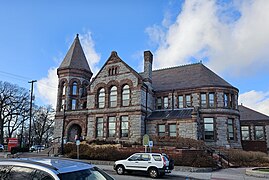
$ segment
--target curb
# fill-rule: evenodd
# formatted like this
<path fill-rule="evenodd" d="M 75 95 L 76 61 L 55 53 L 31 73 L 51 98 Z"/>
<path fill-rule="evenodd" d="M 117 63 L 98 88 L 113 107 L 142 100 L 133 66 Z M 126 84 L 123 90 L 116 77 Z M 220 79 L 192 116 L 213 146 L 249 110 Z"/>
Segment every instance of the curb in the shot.
<path fill-rule="evenodd" d="M 246 169 L 246 175 L 256 177 L 262 178 L 266 178 L 269 179 L 269 172 L 262 172 L 257 170 L 260 169 L 264 169 L 266 168 L 261 168 L 257 167 L 255 168 L 250 168 Z"/>

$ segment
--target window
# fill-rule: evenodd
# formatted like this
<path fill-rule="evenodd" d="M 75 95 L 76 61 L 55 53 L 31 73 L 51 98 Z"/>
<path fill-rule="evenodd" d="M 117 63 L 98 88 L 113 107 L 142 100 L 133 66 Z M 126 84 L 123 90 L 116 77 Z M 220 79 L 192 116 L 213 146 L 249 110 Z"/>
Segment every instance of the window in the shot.
<path fill-rule="evenodd" d="M 118 68 L 116 67 L 112 67 L 110 68 L 109 68 L 108 72 L 109 76 L 118 74 Z"/>
<path fill-rule="evenodd" d="M 121 137 L 128 137 L 129 127 L 129 123 L 128 116 L 122 116 L 121 119 Z"/>
<path fill-rule="evenodd" d="M 164 108 L 167 109 L 168 107 L 168 103 L 169 105 L 168 101 L 168 97 L 164 97 L 163 102 L 164 100 Z"/>
<path fill-rule="evenodd" d="M 96 136 L 99 137 L 103 137 L 103 122 L 104 122 L 102 117 L 98 117 L 97 120 L 96 124 L 97 128 L 97 131 Z"/>
<path fill-rule="evenodd" d="M 77 95 L 77 83 L 75 82 L 73 82 L 72 87 L 72 95 Z"/>
<path fill-rule="evenodd" d="M 67 83 L 63 82 L 62 87 L 62 95 L 66 95 L 66 84 Z"/>
<path fill-rule="evenodd" d="M 83 97 L 87 96 L 87 91 L 85 83 L 82 87 L 82 92 L 81 96 Z"/>
<path fill-rule="evenodd" d="M 214 140 L 214 119 L 212 118 L 204 118 L 204 139 L 207 140 Z"/>
<path fill-rule="evenodd" d="M 215 94 L 213 93 L 209 93 L 209 107 L 214 107 L 215 105 Z"/>
<path fill-rule="evenodd" d="M 183 96 L 181 95 L 179 96 L 178 97 L 178 108 L 183 108 Z"/>
<path fill-rule="evenodd" d="M 152 154 L 153 159 L 156 161 L 162 161 L 161 156 L 159 155 Z"/>
<path fill-rule="evenodd" d="M 224 107 L 228 107 L 229 100 L 228 99 L 229 96 L 226 92 L 224 95 Z"/>
<path fill-rule="evenodd" d="M 191 107 L 192 105 L 191 99 L 191 95 L 187 95 L 185 96 L 186 102 L 186 107 Z"/>
<path fill-rule="evenodd" d="M 65 99 L 62 99 L 61 106 L 61 111 L 63 111 L 66 105 L 65 103 Z"/>
<path fill-rule="evenodd" d="M 200 104 L 201 102 L 201 107 L 206 107 L 207 106 L 206 93 L 201 93 L 201 100 Z"/>
<path fill-rule="evenodd" d="M 72 108 L 71 106 L 72 110 L 75 110 L 76 108 L 76 101 L 77 103 L 76 99 L 72 99 Z"/>
<path fill-rule="evenodd" d="M 143 161 L 150 161 L 151 158 L 149 154 L 141 154 L 140 160 Z"/>
<path fill-rule="evenodd" d="M 264 127 L 262 126 L 255 126 L 255 140 L 264 140 Z"/>
<path fill-rule="evenodd" d="M 234 102 L 235 98 L 234 100 L 234 94 L 231 94 L 230 97 L 229 101 L 230 100 L 229 106 L 230 104 L 230 108 L 234 108 Z"/>
<path fill-rule="evenodd" d="M 98 97 L 98 107 L 100 108 L 104 108 L 105 106 L 105 92 L 104 88 L 103 88 L 99 90 Z"/>
<path fill-rule="evenodd" d="M 162 101 L 161 97 L 158 97 L 157 100 L 157 109 L 162 109 Z"/>
<path fill-rule="evenodd" d="M 232 119 L 228 119 L 227 126 L 228 124 L 228 140 L 235 140 L 234 131 L 234 120 Z"/>
<path fill-rule="evenodd" d="M 170 124 L 169 127 L 169 136 L 172 137 L 176 137 L 176 124 Z"/>
<path fill-rule="evenodd" d="M 242 140 L 250 140 L 250 137 L 249 126 L 241 126 Z"/>
<path fill-rule="evenodd" d="M 51 180 L 55 179 L 48 173 L 37 169 L 27 167 L 19 166 L 8 165 L 6 166 L 0 166 L 0 178 L 3 179 L 9 180 L 14 179 L 38 179 Z"/>
<path fill-rule="evenodd" d="M 117 88 L 118 87 L 114 86 L 110 89 L 110 107 L 116 107 L 117 105 Z"/>
<path fill-rule="evenodd" d="M 130 90 L 129 85 L 124 85 L 122 91 L 122 106 L 129 106 L 130 102 Z"/>
<path fill-rule="evenodd" d="M 109 117 L 108 128 L 109 133 L 108 131 L 109 138 L 110 137 L 115 137 L 116 135 L 116 117 Z"/>
<path fill-rule="evenodd" d="M 165 125 L 158 125 L 158 136 L 165 136 Z"/>

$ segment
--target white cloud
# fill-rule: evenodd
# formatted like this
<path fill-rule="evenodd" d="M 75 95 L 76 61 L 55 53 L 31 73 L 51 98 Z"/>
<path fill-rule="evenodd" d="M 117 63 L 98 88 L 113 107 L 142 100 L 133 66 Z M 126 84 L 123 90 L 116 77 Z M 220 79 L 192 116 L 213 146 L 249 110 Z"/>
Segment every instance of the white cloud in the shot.
<path fill-rule="evenodd" d="M 51 67 L 48 71 L 47 77 L 41 78 L 37 83 L 37 97 L 41 99 L 43 103 L 52 105 L 55 109 L 56 106 L 57 96 L 58 78 L 57 73 L 57 69 L 60 64 L 57 64 L 57 67 Z M 86 57 L 88 61 L 90 67 L 93 73 L 97 72 L 99 68 L 98 69 L 97 65 L 100 60 L 100 54 L 96 53 L 95 49 L 95 45 L 91 35 L 91 31 L 81 35 L 80 38 L 81 44 L 83 48 Z M 61 62 L 63 59 L 63 57 L 61 60 L 56 62 L 62 63 Z M 67 53 L 67 51 L 63 53 L 63 54 Z"/>
<path fill-rule="evenodd" d="M 154 25 L 146 29 L 152 42 L 157 42 L 158 47 L 155 53 L 154 66 L 158 68 L 170 66 L 179 65 L 190 62 L 191 56 L 199 60 L 206 58 L 209 67 L 218 72 L 227 72 L 239 75 L 258 71 L 262 69 L 269 68 L 269 53 L 268 49 L 269 45 L 269 1 L 265 0 L 253 1 L 249 0 L 245 1 L 232 1 L 232 3 L 224 5 L 211 0 L 189 0 L 184 3 L 181 11 L 178 15 L 175 22 L 168 27 Z"/>
<path fill-rule="evenodd" d="M 57 72 L 57 68 L 53 67 L 48 70 L 48 74 L 47 77 L 45 77 L 37 81 L 37 92 L 38 90 L 37 96 L 46 104 L 52 105 L 52 107 L 56 108 L 56 104 L 57 98 L 56 100 L 57 94 L 58 81 Z"/>
<path fill-rule="evenodd" d="M 91 32 L 87 32 L 87 33 L 81 35 L 80 37 L 80 41 L 84 51 L 86 57 L 88 61 L 90 67 L 94 75 L 95 74 L 99 71 L 100 68 L 97 66 L 100 60 L 101 56 L 100 54 L 96 52 L 95 48 L 95 44 L 93 39 L 92 38 Z"/>
<path fill-rule="evenodd" d="M 244 103 L 242 104 L 253 109 L 269 116 L 269 91 L 267 92 L 258 91 L 252 90 L 253 91 L 246 92 L 242 94 L 240 94 L 239 99 L 239 103 Z"/>

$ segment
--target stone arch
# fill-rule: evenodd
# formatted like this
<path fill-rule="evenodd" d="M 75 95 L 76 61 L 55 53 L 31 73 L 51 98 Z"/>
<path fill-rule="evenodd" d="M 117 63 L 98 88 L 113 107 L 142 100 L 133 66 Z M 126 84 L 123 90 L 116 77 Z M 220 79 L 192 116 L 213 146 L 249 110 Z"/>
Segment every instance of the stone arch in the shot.
<path fill-rule="evenodd" d="M 77 139 L 74 138 L 77 137 L 80 139 L 82 136 L 82 128 L 79 124 L 75 123 L 74 123 L 70 125 L 67 130 L 67 141 L 69 142 L 73 142 Z"/>

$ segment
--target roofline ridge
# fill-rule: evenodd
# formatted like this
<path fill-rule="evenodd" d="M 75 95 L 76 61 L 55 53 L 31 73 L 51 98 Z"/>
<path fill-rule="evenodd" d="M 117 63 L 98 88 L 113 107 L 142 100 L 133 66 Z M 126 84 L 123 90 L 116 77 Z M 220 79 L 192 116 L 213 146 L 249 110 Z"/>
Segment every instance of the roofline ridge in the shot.
<path fill-rule="evenodd" d="M 200 62 L 197 62 L 188 64 L 178 65 L 179 66 L 166 67 L 154 70 L 152 71 L 159 71 L 163 70 L 172 69 L 176 68 L 189 66 L 194 65 L 202 64 L 201 60 Z"/>

